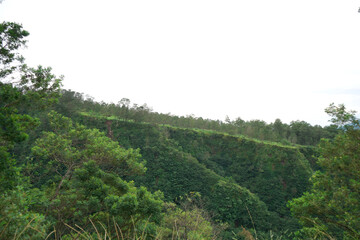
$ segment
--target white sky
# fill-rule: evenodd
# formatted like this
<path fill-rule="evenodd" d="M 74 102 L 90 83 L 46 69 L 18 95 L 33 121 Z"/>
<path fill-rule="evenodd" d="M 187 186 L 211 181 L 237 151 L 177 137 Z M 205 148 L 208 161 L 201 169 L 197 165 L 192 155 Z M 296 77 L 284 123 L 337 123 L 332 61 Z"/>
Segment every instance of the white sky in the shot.
<path fill-rule="evenodd" d="M 30 32 L 28 47 L 24 54 L 30 66 L 40 65 L 51 66 L 56 74 L 65 76 L 64 87 L 93 96 L 97 100 L 117 102 L 125 97 L 138 104 L 146 103 L 156 111 L 178 115 L 194 114 L 198 117 L 224 120 L 226 115 L 233 119 L 240 117 L 245 120 L 259 119 L 271 122 L 278 118 L 287 123 L 293 120 L 304 120 L 312 124 L 327 124 L 328 117 L 323 110 L 331 103 L 344 103 L 348 109 L 360 111 L 360 15 L 357 11 L 360 4 L 359 0 L 199 0 L 105 0 L 101 1 L 81 0 L 4 0 L 0 5 L 0 21 L 14 21 L 21 24 Z"/>

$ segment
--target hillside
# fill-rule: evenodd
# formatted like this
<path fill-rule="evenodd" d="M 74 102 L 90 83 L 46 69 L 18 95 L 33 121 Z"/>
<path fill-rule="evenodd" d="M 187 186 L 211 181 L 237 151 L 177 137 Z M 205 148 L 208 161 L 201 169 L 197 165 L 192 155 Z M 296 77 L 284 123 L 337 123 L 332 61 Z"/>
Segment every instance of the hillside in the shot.
<path fill-rule="evenodd" d="M 185 117 L 155 112 L 146 105 L 131 104 L 129 99 L 124 98 L 116 104 L 95 101 L 90 97 L 68 90 L 61 89 L 63 77 L 55 77 L 50 67 L 29 67 L 18 50 L 25 46 L 29 33 L 16 23 L 2 22 L 0 29 L 0 239 L 22 239 L 27 240 L 54 239 L 58 240 L 85 239 L 103 240 L 110 239 L 198 240 L 203 239 L 255 240 L 276 239 L 360 239 L 360 160 L 360 122 L 355 111 L 348 111 L 343 104 L 332 104 L 324 110 L 331 118 L 332 125 L 323 127 L 297 120 L 286 124 L 277 118 L 272 124 L 259 120 L 244 121 L 240 117 L 232 121 L 227 117 L 225 121 L 205 119 L 191 115 Z"/>
<path fill-rule="evenodd" d="M 103 117 L 92 117 L 87 114 L 82 114 L 78 121 L 89 127 L 95 127 L 105 132 L 125 148 L 139 148 L 148 169 L 146 174 L 132 179 L 139 185 L 145 186 L 152 191 L 161 190 L 168 201 L 174 201 L 178 197 L 191 192 L 199 192 L 208 203 L 207 209 L 217 215 L 220 220 L 227 222 L 234 227 L 243 226 L 253 228 L 245 205 L 237 206 L 236 211 L 243 212 L 245 221 L 228 216 L 234 206 L 229 207 L 228 212 L 218 211 L 222 201 L 214 205 L 215 198 L 220 182 L 225 180 L 224 184 L 234 184 L 248 193 L 256 204 L 251 210 L 252 217 L 257 216 L 254 221 L 261 231 L 277 230 L 282 231 L 296 229 L 297 225 L 290 215 L 289 209 L 285 206 L 289 200 L 300 196 L 309 186 L 308 180 L 312 173 L 310 165 L 308 161 L 297 147 L 282 145 L 278 143 L 267 142 L 211 131 L 189 129 L 153 124 L 140 123 L 119 120 Z"/>
<path fill-rule="evenodd" d="M 309 179 L 312 173 L 314 147 L 309 146 L 291 145 L 256 139 L 237 134 L 232 134 L 219 130 L 211 130 L 174 126 L 167 124 L 152 123 L 102 113 L 106 107 L 92 103 L 86 107 L 79 107 L 72 101 L 64 101 L 66 94 L 60 97 L 60 102 L 51 108 L 59 113 L 20 107 L 18 111 L 26 113 L 38 118 L 40 125 L 30 131 L 27 140 L 15 145 L 12 151 L 19 165 L 24 166 L 24 175 L 30 179 L 32 188 L 48 189 L 50 200 L 47 204 L 53 208 L 59 208 L 52 199 L 60 197 L 61 208 L 65 208 L 62 198 L 70 194 L 67 181 L 72 186 L 93 187 L 71 182 L 80 179 L 70 177 L 81 171 L 103 171 L 115 174 L 140 189 L 145 187 L 149 193 L 157 193 L 149 198 L 156 202 L 159 195 L 156 191 L 161 191 L 163 195 L 162 201 L 176 204 L 180 207 L 185 196 L 200 194 L 201 208 L 210 215 L 208 219 L 214 226 L 222 226 L 221 239 L 232 239 L 234 235 L 242 232 L 244 228 L 256 233 L 260 239 L 267 239 L 270 233 L 283 238 L 290 235 L 300 227 L 286 206 L 289 201 L 302 195 L 309 187 Z M 109 164 L 106 159 L 111 159 L 119 147 L 125 151 L 121 154 L 127 163 L 118 166 Z M 146 171 L 136 170 L 137 174 L 131 174 L 125 169 L 138 168 L 144 164 Z M 67 147 L 59 145 L 55 150 L 51 145 L 66 144 L 71 143 L 71 152 L 65 154 Z M 89 170 L 97 166 L 85 163 L 91 159 L 95 160 L 100 170 Z M 84 155 L 76 164 L 70 159 L 79 155 Z M 78 221 L 86 223 L 85 218 L 74 218 L 74 225 Z M 33 210 L 45 214 L 37 205 Z M 65 227 L 58 223 L 62 230 L 66 234 Z M 159 204 L 151 211 L 159 211 Z M 106 195 L 97 201 L 105 201 Z M 84 200 L 79 200 L 79 204 L 85 204 Z M 96 110 L 85 112 L 86 108 Z M 157 224 L 158 219 L 150 224 Z M 110 140 L 105 140 L 105 135 Z"/>

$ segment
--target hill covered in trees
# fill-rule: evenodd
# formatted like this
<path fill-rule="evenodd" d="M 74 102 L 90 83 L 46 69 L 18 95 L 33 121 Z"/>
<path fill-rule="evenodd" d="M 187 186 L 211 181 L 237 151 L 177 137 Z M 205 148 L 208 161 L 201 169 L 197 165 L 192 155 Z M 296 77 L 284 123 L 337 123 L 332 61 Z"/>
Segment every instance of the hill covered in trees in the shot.
<path fill-rule="evenodd" d="M 130 100 L 126 98 L 122 98 L 118 103 L 95 102 L 91 97 L 80 93 L 69 90 L 62 90 L 62 97 L 58 106 L 59 111 L 63 110 L 72 115 L 80 112 L 84 112 L 93 115 L 113 117 L 119 119 L 128 120 L 136 122 L 142 122 L 158 124 L 165 124 L 182 128 L 193 128 L 217 131 L 227 133 L 233 135 L 241 135 L 261 140 L 265 140 L 275 142 L 279 142 L 285 145 L 291 145 L 295 144 L 306 145 L 310 145 L 314 146 L 318 144 L 321 138 L 333 138 L 338 132 L 337 126 L 333 124 L 328 126 L 322 127 L 318 125 L 313 126 L 305 121 L 293 121 L 289 124 L 283 123 L 280 119 L 276 119 L 274 122 L 269 124 L 260 120 L 243 121 L 240 117 L 232 121 L 228 118 L 223 121 L 217 120 L 205 119 L 191 115 L 185 116 L 177 116 L 155 112 L 146 104 L 142 105 L 132 104 Z M 61 105 L 68 108 L 62 109 Z"/>
<path fill-rule="evenodd" d="M 283 123 L 279 120 L 269 124 L 259 120 L 246 122 L 239 118 L 234 121 L 217 121 L 190 116 L 181 117 L 157 113 L 146 106 L 130 105 L 130 100 L 124 98 L 117 104 L 98 103 L 76 92 L 61 89 L 61 79 L 53 75 L 50 68 L 31 68 L 24 64 L 24 59 L 17 53 L 17 49 L 24 44 L 27 33 L 19 24 L 3 22 L 0 26 L 1 37 L 0 130 L 0 239 L 284 239 L 357 239 L 359 235 L 359 122 L 344 106 L 331 106 L 326 110 L 333 118 L 333 125 L 326 127 L 314 126 L 302 121 L 295 121 L 290 124 Z"/>

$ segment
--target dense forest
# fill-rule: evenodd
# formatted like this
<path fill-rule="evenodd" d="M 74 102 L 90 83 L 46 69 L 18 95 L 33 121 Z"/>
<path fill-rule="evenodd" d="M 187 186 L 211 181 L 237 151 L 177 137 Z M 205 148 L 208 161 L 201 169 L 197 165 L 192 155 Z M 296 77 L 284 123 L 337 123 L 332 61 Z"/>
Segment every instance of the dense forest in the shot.
<path fill-rule="evenodd" d="M 260 120 L 245 121 L 241 119 L 220 121 L 189 116 L 177 116 L 155 112 L 146 105 L 131 104 L 129 99 L 123 98 L 117 103 L 96 102 L 91 97 L 69 90 L 62 89 L 62 77 L 56 77 L 49 68 L 40 66 L 33 68 L 28 66 L 18 50 L 26 44 L 27 32 L 18 24 L 4 21 L 0 26 L 0 160 L 0 239 L 247 239 L 360 239 L 360 122 L 355 116 L 355 112 L 346 110 L 345 106 L 331 104 L 326 110 L 331 119 L 332 125 L 323 127 L 302 121 L 294 121 L 289 124 L 284 123 L 279 119 L 269 124 Z"/>

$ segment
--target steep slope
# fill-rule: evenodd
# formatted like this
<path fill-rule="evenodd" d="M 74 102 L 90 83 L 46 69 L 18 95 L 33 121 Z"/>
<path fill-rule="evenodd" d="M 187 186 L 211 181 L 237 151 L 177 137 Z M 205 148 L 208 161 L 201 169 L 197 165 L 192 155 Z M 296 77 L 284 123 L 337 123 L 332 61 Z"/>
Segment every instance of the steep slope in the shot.
<path fill-rule="evenodd" d="M 176 141 L 182 148 L 184 152 L 187 152 L 196 158 L 208 168 L 213 170 L 221 176 L 232 177 L 239 184 L 247 188 L 253 193 L 257 193 L 261 200 L 268 204 L 269 210 L 278 212 L 281 216 L 288 215 L 288 211 L 285 206 L 288 200 L 301 195 L 308 187 L 308 180 L 312 171 L 308 162 L 298 148 L 285 146 L 252 140 L 246 138 L 238 137 L 217 133 L 211 133 L 186 129 L 180 129 L 168 128 L 169 138 Z"/>
<path fill-rule="evenodd" d="M 140 148 L 142 156 L 147 162 L 148 172 L 144 175 L 133 179 L 139 185 L 145 185 L 150 191 L 160 190 L 164 192 L 165 198 L 169 201 L 176 201 L 177 197 L 190 192 L 200 192 L 206 201 L 209 209 L 216 215 L 218 220 L 225 221 L 234 227 L 244 226 L 250 228 L 254 227 L 248 215 L 253 215 L 254 221 L 261 231 L 275 230 L 296 229 L 296 224 L 291 217 L 286 206 L 287 201 L 300 195 L 307 187 L 311 169 L 309 164 L 298 148 L 256 141 L 249 139 L 218 133 L 156 125 L 83 116 L 79 119 L 85 125 L 98 128 L 120 143 L 124 147 Z M 240 215 L 232 213 L 235 209 Z"/>

